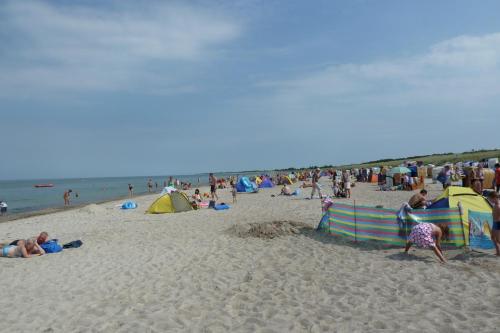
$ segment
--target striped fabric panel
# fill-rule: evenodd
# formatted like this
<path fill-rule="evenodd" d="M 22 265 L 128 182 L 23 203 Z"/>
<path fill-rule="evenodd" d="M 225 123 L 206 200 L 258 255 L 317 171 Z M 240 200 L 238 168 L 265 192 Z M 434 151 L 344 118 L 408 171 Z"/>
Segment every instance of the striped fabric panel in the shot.
<path fill-rule="evenodd" d="M 330 234 L 343 236 L 362 241 L 372 240 L 381 242 L 388 245 L 393 245 L 404 246 L 406 239 L 410 232 L 412 223 L 409 223 L 406 229 L 401 229 L 397 219 L 397 210 L 379 208 L 341 204 L 335 203 L 328 210 L 327 214 L 328 222 L 321 230 Z M 447 223 L 450 229 L 450 239 L 447 241 L 443 241 L 443 245 L 458 246 L 464 246 L 463 233 L 461 219 L 458 209 L 438 209 L 434 210 L 415 210 L 412 212 L 421 222 L 434 223 Z"/>

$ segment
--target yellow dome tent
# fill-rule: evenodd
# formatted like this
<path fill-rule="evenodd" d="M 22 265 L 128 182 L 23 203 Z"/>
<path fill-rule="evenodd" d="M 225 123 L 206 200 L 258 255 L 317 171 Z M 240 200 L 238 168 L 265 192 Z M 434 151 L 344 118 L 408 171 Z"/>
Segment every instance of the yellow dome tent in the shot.
<path fill-rule="evenodd" d="M 486 198 L 467 187 L 448 186 L 439 197 L 435 199 L 434 203 L 428 207 L 429 209 L 458 207 L 459 203 L 462 207 L 462 222 L 464 227 L 465 243 L 468 244 L 469 226 L 468 214 L 469 210 L 472 211 L 488 213 L 492 214 L 492 208 Z"/>
<path fill-rule="evenodd" d="M 173 193 L 163 195 L 153 202 L 146 212 L 150 214 L 155 214 L 172 213 L 183 212 L 193 210 L 193 208 L 187 197 L 185 193 L 179 192 L 171 192 Z"/>

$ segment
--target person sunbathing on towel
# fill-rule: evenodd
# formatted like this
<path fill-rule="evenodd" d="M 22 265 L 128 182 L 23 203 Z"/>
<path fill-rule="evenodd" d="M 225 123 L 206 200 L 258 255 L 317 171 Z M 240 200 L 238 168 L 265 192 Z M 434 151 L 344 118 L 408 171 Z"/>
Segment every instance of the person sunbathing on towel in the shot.
<path fill-rule="evenodd" d="M 45 252 L 37 243 L 35 239 L 29 239 L 25 240 L 19 240 L 16 245 L 0 244 L 0 257 L 8 257 L 13 258 L 20 257 L 27 258 L 31 257 L 45 254 Z"/>
<path fill-rule="evenodd" d="M 42 232 L 37 236 L 31 238 L 36 239 L 37 244 L 40 245 L 44 243 L 48 240 L 49 237 L 48 233 L 44 231 L 45 232 Z M 9 245 L 18 245 L 18 242 L 22 240 L 17 239 L 19 240 L 12 241 Z"/>

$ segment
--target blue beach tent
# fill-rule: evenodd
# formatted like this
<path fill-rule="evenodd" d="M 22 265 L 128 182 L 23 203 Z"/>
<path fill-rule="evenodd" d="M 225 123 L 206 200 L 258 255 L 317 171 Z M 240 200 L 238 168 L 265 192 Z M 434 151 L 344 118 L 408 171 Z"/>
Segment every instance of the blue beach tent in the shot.
<path fill-rule="evenodd" d="M 242 193 L 253 193 L 258 192 L 258 189 L 257 185 L 249 180 L 248 177 L 241 177 L 237 184 L 236 185 L 237 192 Z"/>
<path fill-rule="evenodd" d="M 264 179 L 259 186 L 259 188 L 270 188 L 274 187 L 274 185 L 269 178 L 264 178 Z"/>

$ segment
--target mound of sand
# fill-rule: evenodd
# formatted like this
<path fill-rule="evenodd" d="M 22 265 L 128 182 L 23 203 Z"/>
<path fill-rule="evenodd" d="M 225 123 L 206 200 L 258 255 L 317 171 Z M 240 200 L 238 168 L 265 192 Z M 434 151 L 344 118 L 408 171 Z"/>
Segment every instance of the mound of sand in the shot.
<path fill-rule="evenodd" d="M 264 238 L 271 239 L 276 237 L 283 236 L 300 233 L 300 229 L 312 229 L 312 227 L 306 223 L 290 221 L 271 221 L 273 222 L 254 223 L 242 224 L 238 224 L 231 227 L 228 231 L 232 234 L 242 238 L 251 237 Z"/>
<path fill-rule="evenodd" d="M 80 209 L 80 212 L 86 213 L 92 215 L 96 215 L 104 213 L 106 210 L 105 208 L 96 204 L 90 204 Z"/>

